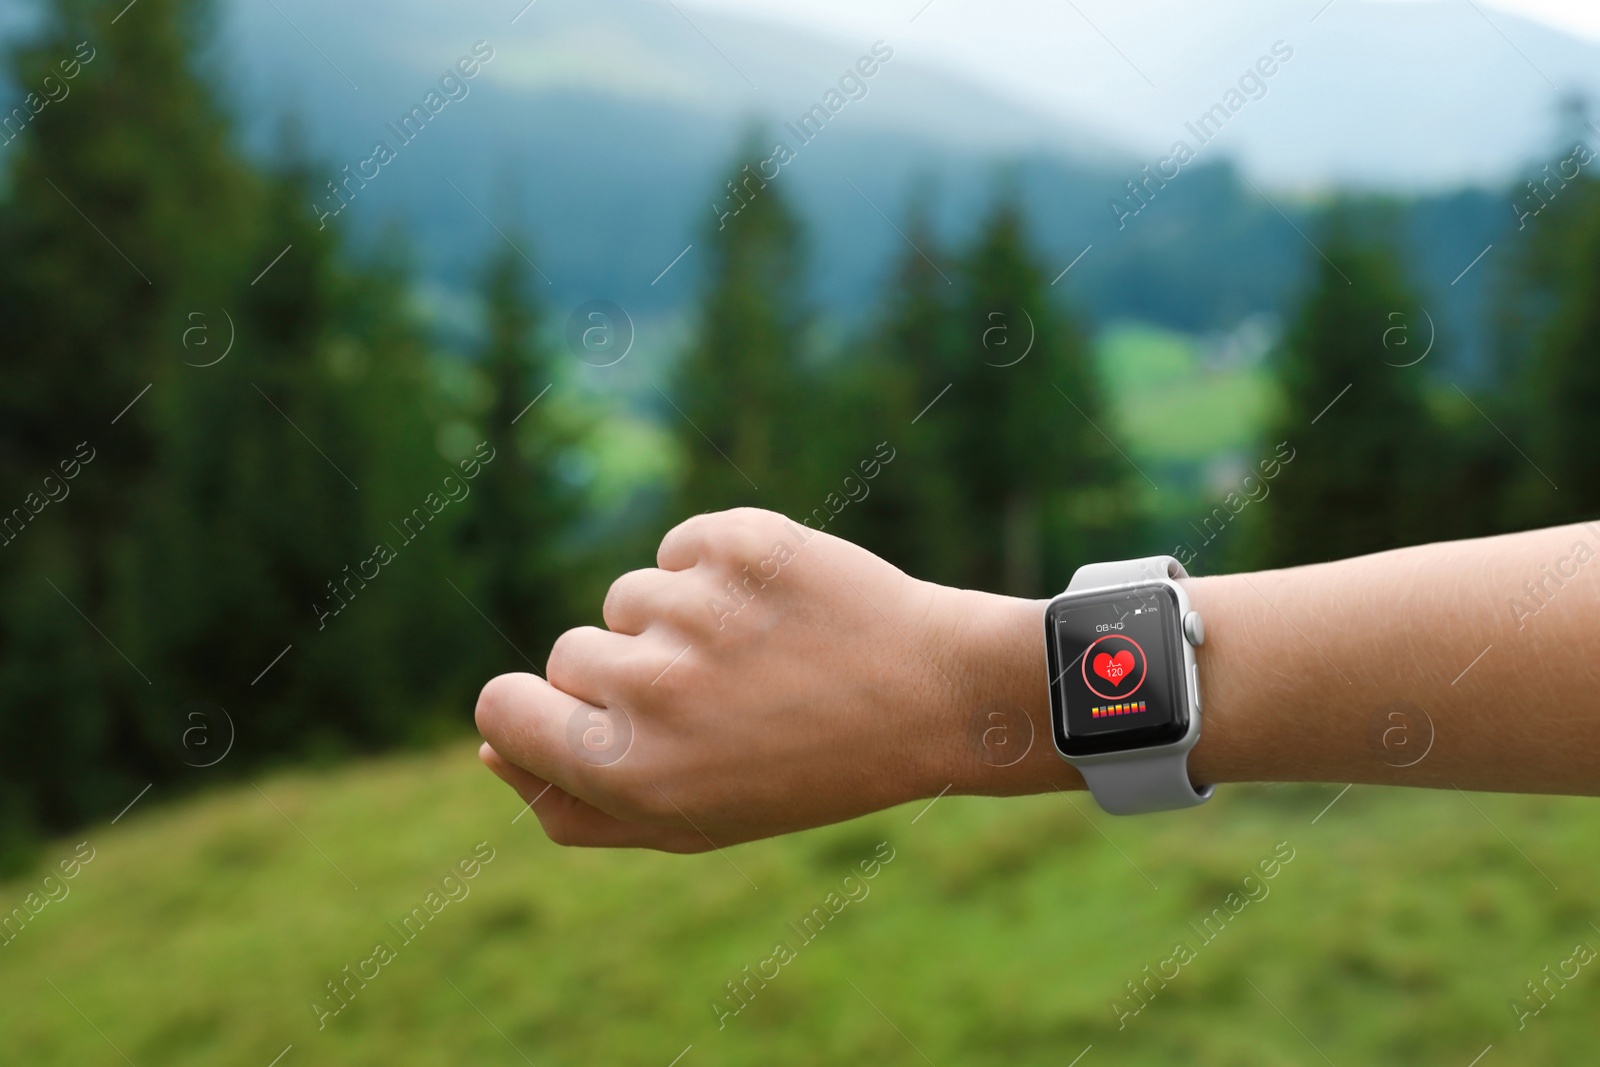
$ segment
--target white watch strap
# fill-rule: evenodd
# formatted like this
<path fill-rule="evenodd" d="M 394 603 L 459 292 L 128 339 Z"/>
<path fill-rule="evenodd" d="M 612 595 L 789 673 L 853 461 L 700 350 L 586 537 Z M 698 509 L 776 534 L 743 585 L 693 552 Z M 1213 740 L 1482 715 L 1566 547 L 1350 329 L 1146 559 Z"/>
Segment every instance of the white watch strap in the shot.
<path fill-rule="evenodd" d="M 1197 788 L 1192 784 L 1187 771 L 1187 752 L 1154 755 L 1101 764 L 1083 765 L 1078 768 L 1097 803 L 1111 815 L 1129 815 L 1191 807 L 1202 803 L 1212 795 L 1213 786 Z"/>
<path fill-rule="evenodd" d="M 1068 591 L 1124 585 L 1158 580 L 1165 578 L 1176 580 L 1188 577 L 1184 566 L 1173 556 L 1153 556 L 1139 559 L 1086 564 L 1078 568 L 1067 587 Z"/>
<path fill-rule="evenodd" d="M 1119 760 L 1077 765 L 1094 799 L 1106 812 L 1119 815 L 1136 814 L 1197 806 L 1211 797 L 1213 786 L 1194 787 L 1187 772 L 1187 752 L 1156 751 L 1148 755 L 1130 755 Z M 1167 578 L 1175 580 L 1188 577 L 1181 563 L 1172 556 L 1156 556 L 1139 559 L 1088 564 L 1077 569 L 1068 587 L 1068 592 L 1133 584 Z"/>

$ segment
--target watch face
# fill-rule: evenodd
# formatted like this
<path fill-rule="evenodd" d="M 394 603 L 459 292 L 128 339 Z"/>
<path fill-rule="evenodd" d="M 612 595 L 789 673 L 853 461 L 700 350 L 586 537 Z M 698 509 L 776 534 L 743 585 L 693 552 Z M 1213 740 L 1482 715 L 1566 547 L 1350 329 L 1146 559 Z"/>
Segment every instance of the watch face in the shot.
<path fill-rule="evenodd" d="M 1159 746 L 1182 739 L 1188 730 L 1190 717 L 1184 671 L 1180 609 L 1174 590 L 1160 583 L 1103 593 L 1059 598 L 1047 608 L 1046 627 L 1052 713 L 1057 746 L 1065 755 L 1078 756 Z"/>

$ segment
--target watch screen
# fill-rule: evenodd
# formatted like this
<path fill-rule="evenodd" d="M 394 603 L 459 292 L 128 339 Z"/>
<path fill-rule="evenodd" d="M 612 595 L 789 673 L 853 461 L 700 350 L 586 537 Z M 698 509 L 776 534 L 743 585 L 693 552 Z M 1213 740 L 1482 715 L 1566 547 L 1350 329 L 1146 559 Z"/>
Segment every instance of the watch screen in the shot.
<path fill-rule="evenodd" d="M 1155 746 L 1180 740 L 1188 730 L 1189 712 L 1183 674 L 1181 622 L 1176 594 L 1166 585 L 1152 585 L 1054 601 L 1046 611 L 1047 649 L 1051 682 L 1051 698 L 1056 744 L 1065 755 L 1077 756 Z"/>

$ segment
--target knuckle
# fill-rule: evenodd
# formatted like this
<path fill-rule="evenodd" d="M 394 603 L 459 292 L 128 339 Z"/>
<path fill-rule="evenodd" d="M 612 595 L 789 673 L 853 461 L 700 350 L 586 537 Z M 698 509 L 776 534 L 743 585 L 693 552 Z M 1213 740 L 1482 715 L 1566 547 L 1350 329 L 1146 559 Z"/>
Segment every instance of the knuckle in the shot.
<path fill-rule="evenodd" d="M 563 681 L 571 681 L 575 673 L 580 669 L 584 659 L 581 649 L 584 642 L 588 640 L 595 627 L 584 626 L 569 630 L 560 635 L 553 644 L 546 665 L 546 676 L 552 685 L 563 689 Z"/>
<path fill-rule="evenodd" d="M 497 730 L 520 701 L 528 676 L 524 674 L 504 674 L 495 677 L 485 684 L 480 692 L 475 709 L 475 722 L 480 732 L 486 735 Z"/>
<path fill-rule="evenodd" d="M 619 618 L 619 610 L 624 608 L 637 599 L 642 571 L 635 570 L 623 574 L 611 583 L 602 604 L 602 616 L 609 625 Z"/>
<path fill-rule="evenodd" d="M 659 606 L 670 598 L 674 584 L 670 572 L 650 568 L 627 572 L 614 580 L 608 590 L 602 606 L 602 617 L 611 630 L 645 623 L 658 612 Z"/>
<path fill-rule="evenodd" d="M 719 561 L 735 565 L 760 558 L 770 541 L 776 525 L 772 520 L 778 518 L 773 513 L 751 508 L 742 508 L 722 513 L 709 546 L 710 554 Z"/>
<path fill-rule="evenodd" d="M 692 556 L 699 555 L 695 548 L 704 543 L 706 530 L 715 517 L 715 514 L 697 514 L 682 521 L 668 531 L 663 537 L 658 550 L 657 559 L 658 565 L 664 568 L 669 567 L 669 561 L 682 554 Z"/>
<path fill-rule="evenodd" d="M 767 509 L 751 507 L 739 507 L 726 513 L 743 528 L 763 536 L 768 536 L 783 529 L 787 521 L 783 515 Z"/>
<path fill-rule="evenodd" d="M 559 635 L 552 644 L 546 663 L 546 676 L 549 680 L 561 672 L 569 665 L 573 650 L 573 638 L 574 630 L 568 630 Z M 552 679 L 552 684 L 556 684 Z"/>
<path fill-rule="evenodd" d="M 660 571 L 631 572 L 613 583 L 603 609 L 603 615 L 613 632 L 633 633 L 645 631 L 660 624 L 690 637 L 706 629 L 716 618 L 710 603 L 719 594 L 716 588 L 706 586 L 699 575 L 692 577 Z"/>
<path fill-rule="evenodd" d="M 787 521 L 782 515 L 765 509 L 750 507 L 741 507 L 693 516 L 669 532 L 662 544 L 662 555 L 669 555 L 679 542 L 696 545 L 698 556 L 719 561 L 737 560 L 741 562 L 759 556 L 785 528 Z"/>

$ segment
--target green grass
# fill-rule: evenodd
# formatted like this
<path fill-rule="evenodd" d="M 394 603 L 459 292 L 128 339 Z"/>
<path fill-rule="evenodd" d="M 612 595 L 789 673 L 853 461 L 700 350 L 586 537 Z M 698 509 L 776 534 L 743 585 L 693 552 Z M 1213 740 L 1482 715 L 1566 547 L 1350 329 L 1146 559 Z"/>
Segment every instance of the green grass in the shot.
<path fill-rule="evenodd" d="M 523 1064 L 555 1065 L 666 1064 L 692 1043 L 681 1064 L 924 1063 L 1063 1066 L 1092 1044 L 1082 1064 L 1305 1064 L 1330 1062 L 1465 1065 L 1493 1042 L 1486 1065 L 1587 1062 L 1600 995 L 1600 963 L 1591 964 L 1519 1033 L 1509 1004 L 1543 968 L 1569 958 L 1577 941 L 1600 946 L 1594 855 L 1600 806 L 1589 800 L 1474 796 L 1482 814 L 1461 794 L 1355 788 L 1313 824 L 1337 787 L 1237 788 L 1193 813 L 1119 821 L 1058 795 L 1004 801 L 953 797 L 878 814 L 847 825 L 691 858 L 552 847 L 464 744 L 428 756 L 396 758 L 333 772 L 286 774 L 165 808 L 157 789 L 116 825 L 96 825 L 46 851 L 49 867 L 86 839 L 97 855 L 0 955 L 0 1026 L 6 1063 L 92 1065 L 133 1064 L 266 1064 L 292 1043 L 280 1064 Z M 494 860 L 408 945 L 389 928 L 482 840 L 495 849 Z M 787 927 L 824 899 L 883 840 L 896 856 L 809 945 Z M 1284 840 L 1296 856 L 1210 945 L 1190 930 Z M 379 939 L 398 946 L 397 955 L 321 1032 L 310 1004 L 342 968 L 368 956 Z M 1144 968 L 1167 957 L 1183 938 L 1198 956 L 1120 1033 L 1109 1005 Z M 743 968 L 768 957 L 782 938 L 798 955 L 720 1031 L 711 1005 Z M 0 887 L 0 906 L 11 908 L 42 883 L 42 868 Z"/>
<path fill-rule="evenodd" d="M 1269 372 L 1260 366 L 1214 369 L 1204 366 L 1195 337 L 1132 322 L 1115 324 L 1102 331 L 1095 341 L 1096 359 L 1120 435 L 1134 455 L 1159 462 L 1196 463 L 1230 452 L 1257 450 L 1274 392 Z"/>

